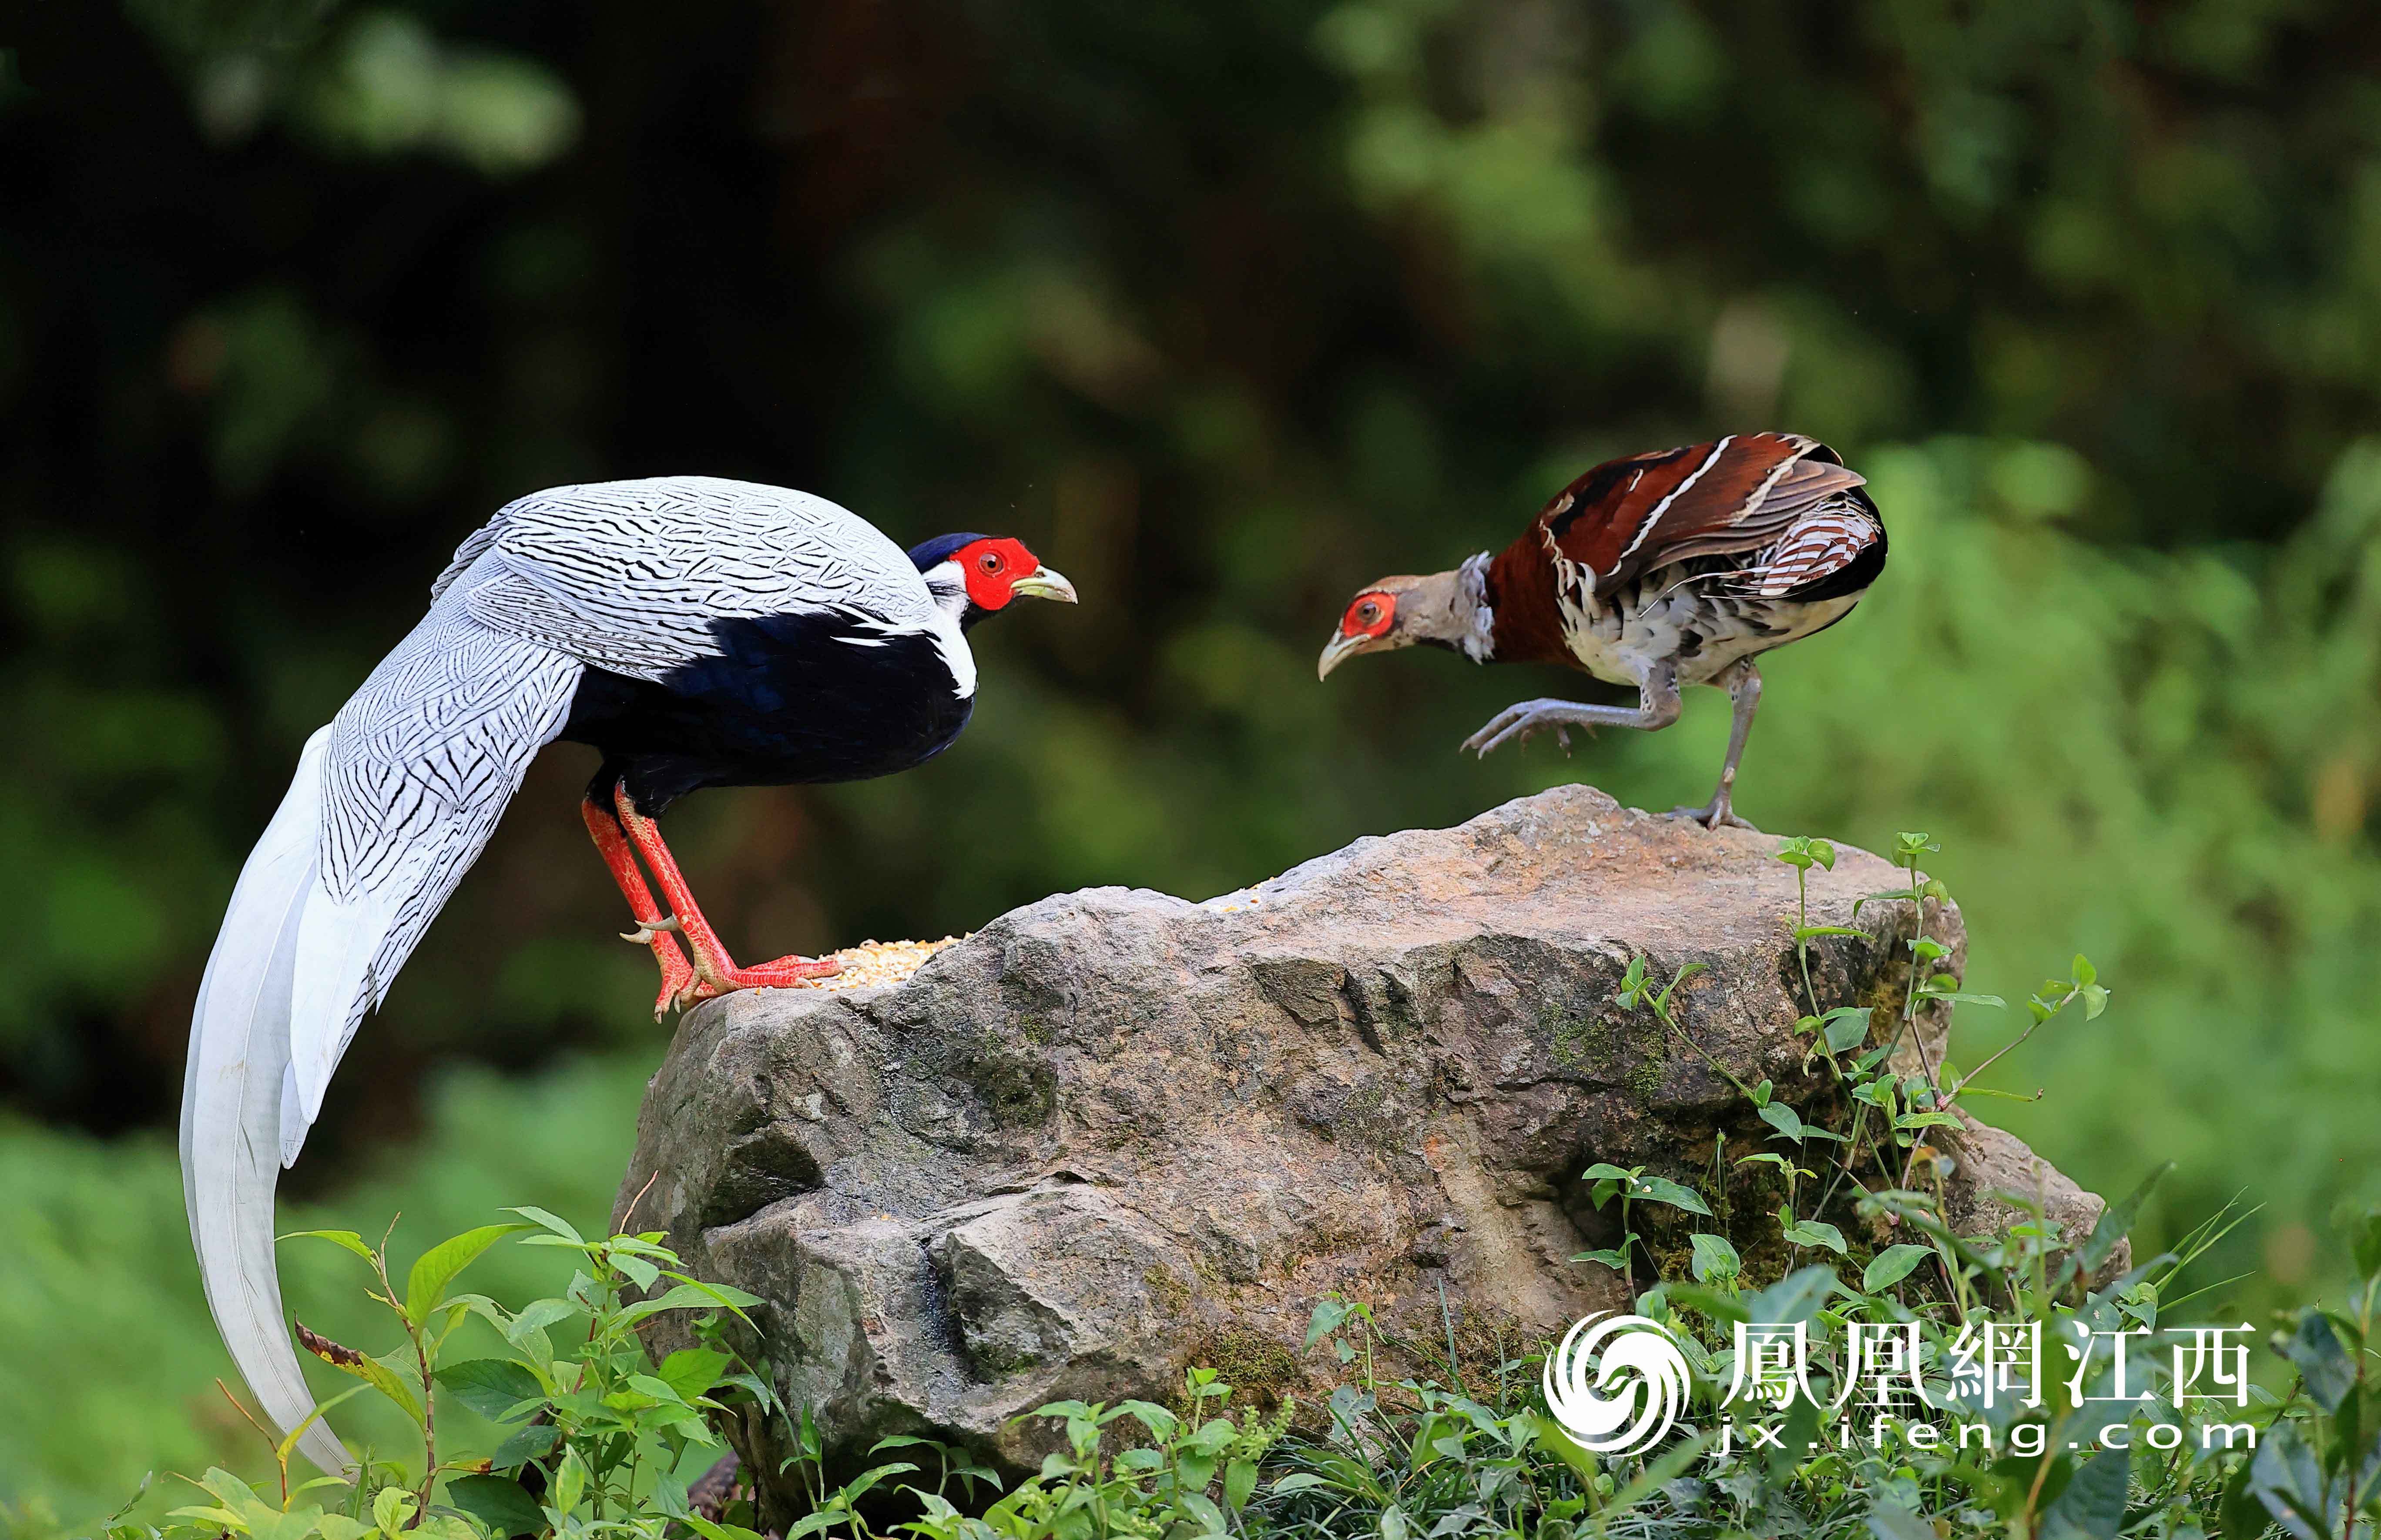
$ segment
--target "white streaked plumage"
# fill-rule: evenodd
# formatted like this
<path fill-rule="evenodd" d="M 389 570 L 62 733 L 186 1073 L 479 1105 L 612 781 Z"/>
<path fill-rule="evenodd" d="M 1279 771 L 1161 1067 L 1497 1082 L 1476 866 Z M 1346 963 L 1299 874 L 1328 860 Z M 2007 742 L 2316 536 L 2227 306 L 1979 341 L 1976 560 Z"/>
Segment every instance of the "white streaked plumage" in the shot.
<path fill-rule="evenodd" d="M 536 752 L 563 728 L 582 674 L 591 666 L 653 681 L 712 654 L 714 620 L 837 610 L 882 635 L 930 634 L 961 696 L 972 694 L 976 672 L 956 616 L 890 539 L 836 505 L 800 492 L 712 478 L 676 477 L 561 488 L 516 500 L 467 539 L 434 585 L 432 610 L 306 747 L 288 794 L 244 868 L 209 962 L 194 1016 L 180 1131 L 187 1206 L 211 1308 L 237 1365 L 277 1424 L 294 1427 L 312 1407 L 282 1314 L 273 1248 L 276 1173 L 298 1155 L 340 1057 L 491 834 Z M 319 1420 L 299 1446 L 324 1471 L 347 1475 L 353 1461 Z"/>
<path fill-rule="evenodd" d="M 1876 536 L 1875 522 L 1856 506 L 1832 503 L 1803 518 L 1774 546 L 1755 556 L 1750 575 L 1757 579 L 1757 592 L 1764 598 L 1776 598 L 1847 568 Z"/>

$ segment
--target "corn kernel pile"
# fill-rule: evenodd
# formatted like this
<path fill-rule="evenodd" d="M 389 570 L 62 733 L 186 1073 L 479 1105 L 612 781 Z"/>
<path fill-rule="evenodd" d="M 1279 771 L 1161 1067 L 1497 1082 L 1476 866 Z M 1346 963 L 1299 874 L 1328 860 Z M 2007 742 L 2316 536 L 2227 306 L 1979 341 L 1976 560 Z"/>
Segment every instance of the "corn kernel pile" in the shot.
<path fill-rule="evenodd" d="M 830 954 L 842 967 L 836 975 L 804 981 L 804 987 L 836 992 L 897 984 L 910 978 L 934 953 L 963 938 L 947 935 L 940 940 L 881 942 L 871 939 Z"/>

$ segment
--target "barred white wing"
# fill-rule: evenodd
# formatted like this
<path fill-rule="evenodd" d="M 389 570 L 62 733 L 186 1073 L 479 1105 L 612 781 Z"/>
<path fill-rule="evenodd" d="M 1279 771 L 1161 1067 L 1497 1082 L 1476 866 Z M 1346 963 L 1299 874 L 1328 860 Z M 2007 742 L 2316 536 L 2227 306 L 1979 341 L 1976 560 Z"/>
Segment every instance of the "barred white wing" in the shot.
<path fill-rule="evenodd" d="M 897 631 L 957 632 L 905 553 L 875 528 L 828 500 L 791 490 L 708 477 L 669 477 L 553 489 L 510 504 L 457 554 L 458 564 L 481 543 L 468 575 L 471 615 L 493 629 L 540 641 L 607 670 L 650 679 L 715 652 L 713 629 L 719 620 L 841 610 Z M 451 568 L 441 584 L 454 584 L 462 574 Z"/>

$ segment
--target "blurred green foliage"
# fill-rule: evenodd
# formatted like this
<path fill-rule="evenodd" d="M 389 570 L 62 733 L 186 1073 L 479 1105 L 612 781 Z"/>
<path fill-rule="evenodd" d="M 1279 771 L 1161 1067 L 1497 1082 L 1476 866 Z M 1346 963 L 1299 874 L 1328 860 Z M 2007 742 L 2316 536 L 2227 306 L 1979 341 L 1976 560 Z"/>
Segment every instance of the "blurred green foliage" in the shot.
<path fill-rule="evenodd" d="M 0 1427 L 0 1491 L 96 1503 L 152 1464 L 202 1464 L 211 1356 L 165 1151 L 191 995 L 233 874 L 303 740 L 420 612 L 446 550 L 506 498 L 561 482 L 694 470 L 810 487 L 912 539 L 954 528 L 1014 532 L 1079 582 L 1085 604 L 985 629 L 983 707 L 952 754 L 885 783 L 698 798 L 672 828 L 733 944 L 766 950 L 960 930 L 1051 889 L 1107 881 L 1214 893 L 1379 829 L 1446 822 L 1570 776 L 1659 808 L 1704 793 L 1725 729 L 1715 700 L 1666 735 L 1459 762 L 1453 744 L 1508 701 L 1585 682 L 1406 654 L 1313 683 L 1312 657 L 1354 584 L 1504 543 L 1569 475 L 1604 456 L 1769 425 L 1823 435 L 1873 477 L 1894 538 L 1888 576 L 1851 621 L 1776 659 L 1740 802 L 1756 823 L 1878 846 L 1898 827 L 1935 829 L 1973 928 L 1972 986 L 2021 998 L 2079 946 L 2102 962 L 2118 1006 L 2005 1062 L 2012 1125 L 2089 1185 L 2126 1189 L 2155 1157 L 2180 1160 L 2147 1241 L 2242 1192 L 2265 1211 L 2233 1246 L 2286 1294 L 2330 1276 L 2311 1235 L 2381 1178 L 2372 798 L 2381 766 L 2381 450 L 2361 445 L 2381 405 L 2381 34 L 2346 2 L 1417 0 L 716 5 L 655 16 L 629 4 L 132 0 L 32 9 L 0 34 L 0 818 L 18 911 L 0 933 L 6 1194 L 47 1241 L 0 1254 L 0 1297 L 29 1300 L 4 1373 L 87 1380 L 88 1405 L 54 1427 Z M 519 1071 L 575 1047 L 653 1061 L 645 975 L 570 805 L 587 764 L 556 751 L 351 1057 L 294 1187 L 457 1229 L 503 1203 L 596 1204 L 627 1131 L 633 1072 L 460 1083 L 470 1140 L 415 1160 L 423 1074 L 457 1055 Z"/>

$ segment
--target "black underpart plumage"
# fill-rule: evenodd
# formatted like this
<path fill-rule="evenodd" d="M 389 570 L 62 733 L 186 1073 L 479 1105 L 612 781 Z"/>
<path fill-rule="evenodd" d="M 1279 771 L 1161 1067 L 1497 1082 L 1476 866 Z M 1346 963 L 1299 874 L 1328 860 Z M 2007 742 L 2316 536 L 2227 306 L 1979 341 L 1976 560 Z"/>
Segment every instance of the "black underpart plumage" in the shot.
<path fill-rule="evenodd" d="M 914 767 L 947 749 L 970 719 L 973 696 L 961 697 L 934 636 L 922 632 L 886 635 L 850 612 L 822 612 L 713 622 L 715 654 L 650 682 L 590 666 L 582 678 L 560 737 L 594 747 L 605 756 L 589 792 L 608 805 L 615 785 L 624 784 L 638 813 L 653 817 L 688 792 L 709 787 L 836 782 L 870 778 Z"/>

